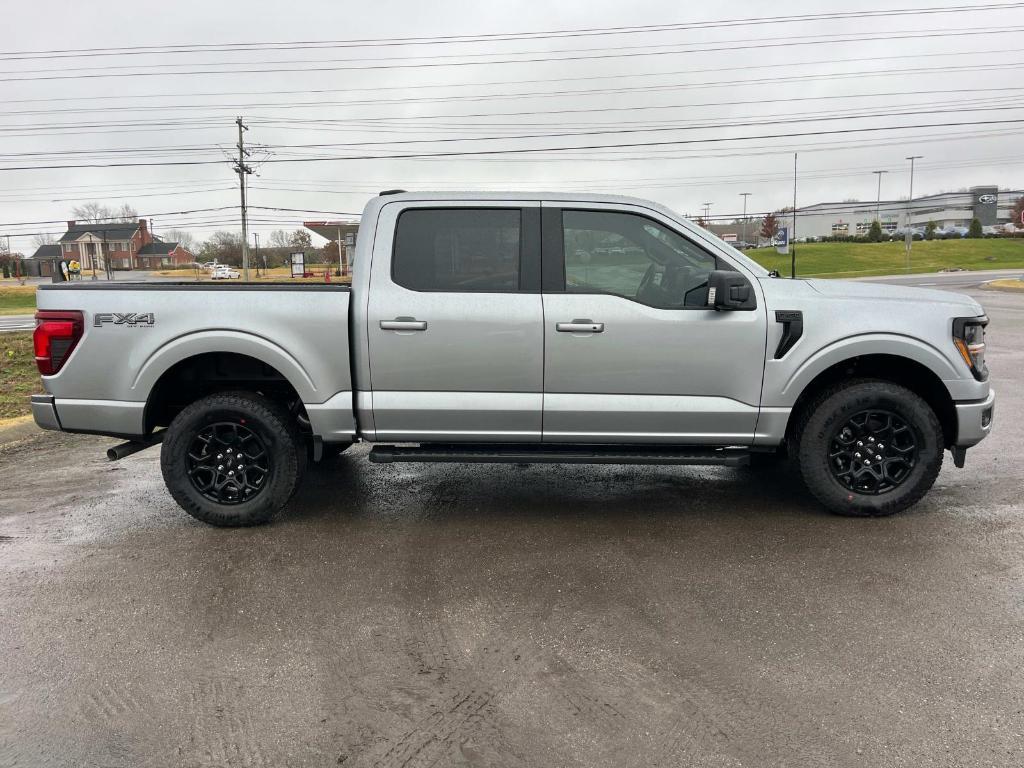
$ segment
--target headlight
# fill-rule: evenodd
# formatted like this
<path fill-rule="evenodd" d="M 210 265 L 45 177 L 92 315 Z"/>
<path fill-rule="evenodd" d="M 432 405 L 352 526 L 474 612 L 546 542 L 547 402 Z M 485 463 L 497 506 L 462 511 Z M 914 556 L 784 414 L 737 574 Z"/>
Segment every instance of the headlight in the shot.
<path fill-rule="evenodd" d="M 964 318 L 955 318 L 953 322 L 953 341 L 962 358 L 976 379 L 985 380 L 988 376 L 988 370 L 985 363 L 985 329 L 989 321 L 987 316 Z"/>

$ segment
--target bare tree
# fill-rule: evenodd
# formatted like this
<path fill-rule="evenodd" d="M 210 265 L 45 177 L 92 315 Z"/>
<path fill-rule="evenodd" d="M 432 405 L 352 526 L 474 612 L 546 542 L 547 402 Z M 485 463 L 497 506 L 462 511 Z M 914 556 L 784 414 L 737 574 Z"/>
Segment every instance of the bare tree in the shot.
<path fill-rule="evenodd" d="M 113 213 L 109 206 L 94 201 L 90 201 L 74 207 L 71 212 L 76 221 L 82 222 L 93 223 L 111 219 Z"/>
<path fill-rule="evenodd" d="M 290 237 L 288 245 L 291 247 L 301 249 L 308 249 L 312 247 L 312 242 L 310 233 L 308 231 L 300 229 L 295 231 Z"/>
<path fill-rule="evenodd" d="M 73 208 L 72 213 L 76 221 L 89 223 L 112 222 L 131 222 L 138 219 L 138 213 L 130 204 L 126 203 L 115 209 L 108 205 L 94 201 L 89 201 Z"/>
<path fill-rule="evenodd" d="M 193 253 L 196 251 L 196 239 L 190 232 L 178 229 L 173 229 L 166 232 L 166 240 L 173 242 L 177 242 L 185 249 Z"/>
<path fill-rule="evenodd" d="M 33 236 L 33 244 L 37 248 L 57 242 L 55 236 L 49 233 L 39 233 Z"/>
<path fill-rule="evenodd" d="M 123 222 L 130 222 L 137 221 L 139 217 L 137 210 L 134 207 L 127 203 L 122 203 L 120 207 L 114 212 L 113 217 L 116 221 Z"/>
<path fill-rule="evenodd" d="M 289 248 L 292 244 L 292 236 L 284 230 L 275 230 L 270 233 L 269 240 L 269 245 L 274 248 Z"/>

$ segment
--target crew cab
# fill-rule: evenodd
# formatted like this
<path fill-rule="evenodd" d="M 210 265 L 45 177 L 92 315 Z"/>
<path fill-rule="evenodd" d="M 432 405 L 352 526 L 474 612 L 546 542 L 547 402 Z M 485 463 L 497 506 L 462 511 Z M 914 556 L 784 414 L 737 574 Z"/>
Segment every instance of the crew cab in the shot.
<path fill-rule="evenodd" d="M 110 450 L 112 459 L 161 442 L 161 468 L 170 494 L 190 515 L 217 526 L 265 523 L 288 503 L 306 465 L 361 441 L 371 443 L 370 460 L 379 462 L 638 463 L 724 465 L 767 464 L 788 454 L 812 494 L 830 511 L 854 515 L 887 515 L 914 505 L 932 486 L 948 448 L 957 463 L 992 429 L 994 401 L 984 357 L 987 319 L 976 300 L 947 292 L 855 282 L 779 278 L 706 231 L 660 205 L 634 198 L 561 194 L 387 193 L 370 200 L 362 216 L 351 285 L 266 283 L 84 283 L 43 285 L 39 290 L 35 352 L 46 394 L 33 397 L 34 419 L 43 428 L 116 436 L 129 441 Z"/>

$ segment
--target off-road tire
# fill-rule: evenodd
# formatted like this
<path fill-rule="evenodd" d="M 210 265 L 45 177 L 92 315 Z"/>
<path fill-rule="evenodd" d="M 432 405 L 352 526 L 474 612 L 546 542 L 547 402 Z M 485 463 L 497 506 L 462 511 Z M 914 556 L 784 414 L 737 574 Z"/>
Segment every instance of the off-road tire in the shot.
<path fill-rule="evenodd" d="M 792 452 L 804 483 L 813 496 L 833 513 L 849 516 L 887 516 L 903 511 L 918 502 L 932 486 L 941 468 L 944 448 L 943 429 L 932 408 L 919 396 L 905 387 L 887 381 L 868 379 L 854 379 L 827 389 L 801 410 L 795 427 Z M 852 416 L 870 409 L 882 409 L 896 414 L 911 428 L 918 447 L 917 460 L 907 476 L 899 485 L 876 495 L 859 493 L 846 487 L 833 475 L 828 456 L 830 443 L 837 430 Z"/>
<path fill-rule="evenodd" d="M 296 489 L 304 463 L 302 454 L 304 450 L 296 423 L 285 409 L 260 395 L 248 392 L 228 392 L 210 395 L 195 401 L 180 412 L 170 424 L 161 448 L 161 467 L 166 486 L 174 499 L 188 514 L 210 525 L 226 527 L 252 526 L 269 522 L 284 506 Z M 222 422 L 239 423 L 252 432 L 264 443 L 269 460 L 269 470 L 261 488 L 253 498 L 231 504 L 218 503 L 204 496 L 189 477 L 188 452 L 196 436 L 208 425 Z"/>

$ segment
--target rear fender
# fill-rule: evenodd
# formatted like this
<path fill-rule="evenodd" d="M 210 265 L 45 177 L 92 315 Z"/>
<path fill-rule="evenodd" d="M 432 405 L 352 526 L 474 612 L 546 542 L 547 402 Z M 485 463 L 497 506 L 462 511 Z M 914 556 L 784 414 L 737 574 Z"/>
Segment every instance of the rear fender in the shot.
<path fill-rule="evenodd" d="M 173 340 L 158 349 L 144 362 L 131 386 L 132 391 L 140 401 L 148 400 L 150 394 L 161 376 L 177 363 L 192 357 L 207 353 L 234 353 L 251 357 L 272 367 L 290 383 L 304 403 L 320 403 L 335 393 L 321 393 L 303 366 L 285 350 L 267 339 L 254 334 L 228 330 L 210 330 L 184 335 Z"/>

